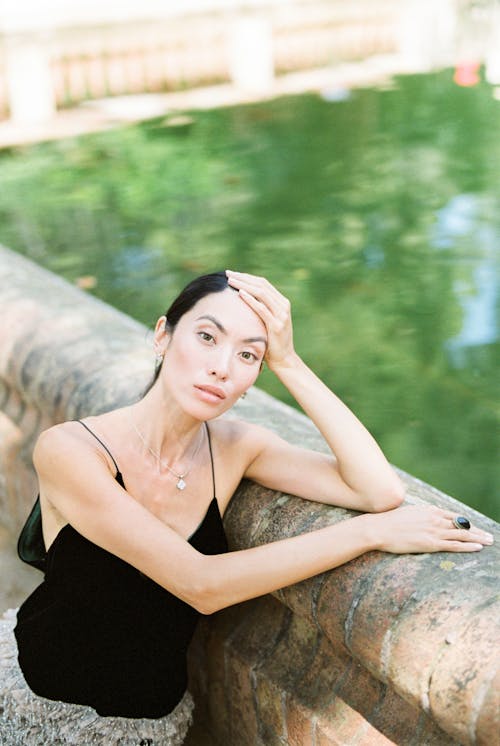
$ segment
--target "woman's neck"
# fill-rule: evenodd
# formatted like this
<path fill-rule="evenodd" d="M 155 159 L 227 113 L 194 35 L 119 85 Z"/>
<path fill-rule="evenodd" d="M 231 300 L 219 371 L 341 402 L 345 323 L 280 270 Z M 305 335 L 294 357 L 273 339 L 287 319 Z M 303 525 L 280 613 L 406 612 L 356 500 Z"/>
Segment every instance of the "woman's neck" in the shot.
<path fill-rule="evenodd" d="M 171 468 L 178 467 L 179 472 L 188 467 L 197 443 L 202 436 L 200 429 L 203 423 L 189 415 L 180 408 L 177 402 L 159 387 L 154 386 L 143 399 L 128 408 L 132 429 L 139 446 L 146 447 L 168 463 Z"/>

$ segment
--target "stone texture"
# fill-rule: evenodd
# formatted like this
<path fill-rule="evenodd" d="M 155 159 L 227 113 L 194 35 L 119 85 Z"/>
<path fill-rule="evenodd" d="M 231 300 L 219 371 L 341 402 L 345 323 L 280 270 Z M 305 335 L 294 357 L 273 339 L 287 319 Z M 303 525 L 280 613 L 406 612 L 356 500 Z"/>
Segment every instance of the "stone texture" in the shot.
<path fill-rule="evenodd" d="M 345 627 L 346 643 L 352 654 L 363 660 L 363 664 L 378 677 L 386 680 L 387 655 L 390 648 L 391 632 L 393 626 L 407 603 L 410 603 L 416 591 L 416 580 L 422 560 L 420 556 L 411 556 L 395 557 L 390 555 L 382 562 L 378 563 L 375 573 L 372 573 L 355 607 L 350 614 Z M 382 606 L 380 599 L 382 595 L 388 600 Z"/>
<path fill-rule="evenodd" d="M 468 728 L 471 741 L 475 738 L 478 746 L 490 746 L 495 740 L 500 732 L 500 668 L 496 667 L 496 671 L 492 666 L 491 673 L 491 681 L 486 680 L 483 690 L 479 692 L 476 700 L 474 701 Z"/>
<path fill-rule="evenodd" d="M 17 556 L 15 539 L 7 529 L 0 525 L 0 560 L 1 574 L 0 595 L 0 616 L 9 608 L 16 608 L 34 589 L 42 581 L 42 576 L 39 571 L 20 562 Z"/>
<path fill-rule="evenodd" d="M 322 586 L 316 606 L 316 620 L 321 628 L 336 647 L 342 647 L 346 653 L 350 653 L 349 647 L 346 640 L 346 625 L 349 625 L 349 617 L 354 613 L 356 606 L 365 590 L 369 586 L 372 576 L 377 573 L 382 557 L 380 553 L 370 552 L 328 574 Z M 331 613 L 333 608 L 336 613 Z"/>
<path fill-rule="evenodd" d="M 343 675 L 336 690 L 336 694 L 339 696 L 353 708 L 361 713 L 371 722 L 374 720 L 374 713 L 377 713 L 379 706 L 385 695 L 385 688 L 383 684 L 369 673 L 366 668 L 354 659 L 350 659 L 349 663 L 346 667 Z"/>
<path fill-rule="evenodd" d="M 336 697 L 352 667 L 352 658 L 340 651 L 334 651 L 330 641 L 324 635 L 320 634 L 314 648 L 314 655 L 311 659 L 309 665 L 294 685 L 295 696 L 303 703 L 318 713 L 328 708 Z"/>
<path fill-rule="evenodd" d="M 349 707 L 341 698 L 337 698 L 332 706 L 328 719 L 321 717 L 317 720 L 315 746 L 390 746 L 395 743 L 389 739 L 366 721 L 358 712 Z"/>
<path fill-rule="evenodd" d="M 291 746 L 314 746 L 314 736 L 315 724 L 311 717 L 311 711 L 301 705 L 292 697 L 288 697 L 286 703 L 286 719 L 287 743 Z"/>
<path fill-rule="evenodd" d="M 436 673 L 439 669 L 441 658 L 451 646 L 456 659 L 452 669 L 458 672 L 463 668 L 476 669 L 484 664 L 485 647 L 493 651 L 493 637 L 498 634 L 498 627 L 484 635 L 484 644 L 479 646 L 468 646 L 460 643 L 465 629 L 489 618 L 488 609 L 496 594 L 494 587 L 492 559 L 498 551 L 496 547 L 492 547 L 488 557 L 483 563 L 480 555 L 454 555 L 453 561 L 432 555 L 423 556 L 416 591 L 391 630 L 391 638 L 386 651 L 386 672 L 394 687 L 407 699 L 431 714 L 453 736 L 468 742 L 468 729 L 463 722 L 458 733 L 456 719 L 439 705 L 430 706 L 430 690 L 434 688 Z M 450 678 L 444 697 L 449 704 L 453 701 L 454 709 L 463 711 L 462 718 L 469 708 L 468 691 L 463 687 L 454 687 Z M 470 585 L 464 594 L 464 574 L 472 571 L 476 581 Z M 453 562 L 453 569 L 440 569 L 443 563 Z"/>
<path fill-rule="evenodd" d="M 496 534 L 497 544 L 477 554 L 400 556 L 371 552 L 332 571 L 203 619 L 189 651 L 190 678 L 199 716 L 216 743 L 240 746 L 286 744 L 400 744 L 409 745 L 492 744 L 500 731 L 498 692 L 498 607 L 499 530 L 493 521 L 415 478 L 400 472 L 408 491 L 408 503 L 432 503 L 470 516 L 474 522 Z M 101 412 L 137 398 L 152 375 L 153 361 L 143 326 L 21 257 L 0 247 L 0 523 L 5 529 L 2 541 L 14 551 L 17 534 L 37 495 L 30 455 L 39 432 L 56 422 Z M 326 526 L 350 517 L 349 511 L 266 490 L 244 479 L 224 516 L 230 549 L 242 549 Z M 233 414 L 270 427 L 292 443 L 327 450 L 318 432 L 305 416 L 254 388 Z M 15 583 L 7 595 L 14 601 Z"/>
<path fill-rule="evenodd" d="M 259 729 L 253 695 L 253 686 L 251 670 L 246 661 L 234 655 L 227 656 L 225 662 L 227 679 L 230 683 L 230 687 L 226 687 L 226 705 L 228 709 L 228 716 L 230 725 L 229 732 L 225 735 L 231 743 L 252 744 L 257 742 Z"/>
<path fill-rule="evenodd" d="M 492 683 L 498 674 L 498 640 L 500 636 L 500 601 L 494 600 L 489 604 L 476 609 L 465 620 L 455 638 L 446 645 L 433 671 L 429 692 L 430 710 L 435 718 L 449 723 L 448 732 L 464 742 L 473 744 L 477 741 L 492 744 L 499 737 L 498 720 L 498 713 L 500 709 L 500 693 L 496 688 L 496 709 L 494 703 Z M 479 719 L 486 693 L 489 692 L 488 710 L 496 711 L 496 717 L 486 721 Z"/>
<path fill-rule="evenodd" d="M 418 707 L 413 707 L 399 696 L 394 690 L 389 687 L 384 687 L 379 701 L 369 715 L 370 722 L 392 742 L 399 744 L 410 744 L 412 740 L 419 723 L 421 712 Z"/>
<path fill-rule="evenodd" d="M 284 718 L 285 706 L 285 695 L 280 685 L 258 674 L 257 673 L 255 692 L 257 707 L 257 714 L 259 726 L 259 739 L 264 744 L 283 743 L 287 743 L 286 728 L 286 723 Z"/>

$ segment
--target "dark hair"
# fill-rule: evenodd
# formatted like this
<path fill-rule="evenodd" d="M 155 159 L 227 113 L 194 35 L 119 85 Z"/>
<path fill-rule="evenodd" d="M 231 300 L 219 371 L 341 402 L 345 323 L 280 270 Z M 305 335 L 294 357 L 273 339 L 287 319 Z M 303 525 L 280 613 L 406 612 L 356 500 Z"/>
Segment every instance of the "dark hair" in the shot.
<path fill-rule="evenodd" d="M 220 292 L 229 287 L 225 272 L 221 271 L 197 277 L 186 286 L 172 303 L 165 314 L 167 321 L 167 326 L 172 333 L 183 315 L 191 310 L 197 302 L 208 294 Z"/>
<path fill-rule="evenodd" d="M 209 294 L 220 292 L 231 286 L 228 285 L 227 277 L 224 271 L 219 271 L 212 273 L 200 276 L 191 281 L 179 294 L 172 303 L 165 314 L 166 318 L 166 327 L 172 334 L 182 316 L 191 310 L 198 301 Z M 156 368 L 154 375 L 151 381 L 147 386 L 142 395 L 145 396 L 155 384 L 161 372 L 162 362 Z"/>

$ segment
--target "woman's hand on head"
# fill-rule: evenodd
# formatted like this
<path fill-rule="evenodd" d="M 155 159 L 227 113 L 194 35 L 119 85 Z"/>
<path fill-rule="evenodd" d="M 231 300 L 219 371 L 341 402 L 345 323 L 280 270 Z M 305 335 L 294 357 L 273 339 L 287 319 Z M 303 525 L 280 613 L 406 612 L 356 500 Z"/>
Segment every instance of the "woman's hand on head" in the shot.
<path fill-rule="evenodd" d="M 286 365 L 288 361 L 292 360 L 295 353 L 293 343 L 293 333 L 290 302 L 265 278 L 249 274 L 226 270 L 229 285 L 237 290 L 242 299 L 261 319 L 266 327 L 268 338 L 265 360 L 269 368 L 274 371 L 281 365 Z"/>
<path fill-rule="evenodd" d="M 470 529 L 457 529 L 453 522 L 456 514 L 431 505 L 405 506 L 381 513 L 373 514 L 365 517 L 371 522 L 370 529 L 376 533 L 372 537 L 376 549 L 396 554 L 409 553 L 452 552 L 473 552 L 493 543 L 493 537 L 488 533 L 472 525 Z"/>

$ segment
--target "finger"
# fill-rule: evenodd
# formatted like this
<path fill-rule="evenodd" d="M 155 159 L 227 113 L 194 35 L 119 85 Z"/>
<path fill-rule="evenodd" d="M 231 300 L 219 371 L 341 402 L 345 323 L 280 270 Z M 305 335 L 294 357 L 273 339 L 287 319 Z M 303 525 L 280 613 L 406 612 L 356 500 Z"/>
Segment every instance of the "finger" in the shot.
<path fill-rule="evenodd" d="M 444 538 L 448 540 L 453 541 L 467 542 L 474 541 L 475 536 L 470 533 L 470 531 L 455 529 L 453 528 L 444 532 Z"/>
<path fill-rule="evenodd" d="M 289 315 L 283 311 L 270 309 L 265 303 L 256 298 L 251 294 L 240 288 L 239 295 L 257 313 L 259 314 L 267 329 L 268 333 L 276 336 L 276 339 L 281 339 L 282 342 L 286 340 L 291 340 L 292 334 L 291 324 Z"/>
<path fill-rule="evenodd" d="M 468 543 L 492 544 L 492 539 L 488 534 L 479 530 L 469 530 L 451 529 L 445 533 L 445 539 L 452 541 L 458 541 Z"/>
<path fill-rule="evenodd" d="M 282 325 L 289 321 L 290 317 L 289 309 L 275 298 L 264 293 L 257 289 L 243 285 L 237 288 L 236 288 L 240 294 L 246 294 L 246 296 L 251 296 L 270 312 L 271 316 L 277 320 Z"/>
<path fill-rule="evenodd" d="M 443 511 L 444 517 L 445 517 L 453 523 L 454 521 L 457 517 L 457 512 L 445 511 Z"/>
<path fill-rule="evenodd" d="M 460 514 L 455 511 L 456 512 L 454 512 L 447 510 L 443 510 L 443 515 L 453 522 Z"/>
<path fill-rule="evenodd" d="M 457 529 L 454 523 L 454 519 L 457 517 L 457 513 L 430 505 L 428 508 L 440 514 L 440 526 L 445 526 L 450 529 L 450 524 L 451 522 L 451 527 L 454 532 L 460 531 L 462 536 L 467 536 L 469 541 L 478 540 L 485 544 L 493 544 L 494 538 L 492 534 L 472 524 L 471 525 L 470 529 Z"/>
<path fill-rule="evenodd" d="M 268 329 L 272 328 L 272 324 L 275 317 L 269 308 L 252 294 L 242 289 L 239 290 L 239 295 L 245 303 L 260 316 Z"/>
<path fill-rule="evenodd" d="M 284 310 L 289 309 L 290 305 L 289 300 L 278 291 L 267 279 L 258 277 L 251 275 L 244 275 L 241 273 L 231 273 L 228 277 L 228 283 L 233 287 L 245 289 L 260 300 L 269 300 L 272 304 L 277 303 Z"/>
<path fill-rule="evenodd" d="M 245 277 L 228 276 L 227 280 L 229 284 L 235 287 L 244 287 L 252 290 L 259 294 L 266 293 L 266 292 L 274 297 L 284 303 L 288 302 L 286 298 L 268 281 L 264 278 L 259 278 L 251 276 Z"/>
<path fill-rule="evenodd" d="M 265 282 L 270 284 L 267 278 L 253 274 L 234 271 L 232 270 L 225 270 L 227 276 L 230 277 L 242 279 L 252 282 L 264 283 Z"/>
<path fill-rule="evenodd" d="M 239 283 L 246 283 L 251 286 L 265 288 L 263 287 L 271 288 L 277 292 L 277 290 L 266 278 L 259 276 L 245 273 L 241 273 L 233 272 L 226 270 L 226 274 L 228 282 Z"/>
<path fill-rule="evenodd" d="M 443 543 L 443 547 L 437 550 L 439 551 L 450 552 L 475 552 L 483 550 L 483 545 L 479 543 L 466 543 L 458 541 L 449 541 Z"/>
<path fill-rule="evenodd" d="M 487 544 L 492 544 L 494 539 L 493 535 L 489 532 L 485 531 L 474 525 L 471 525 L 470 529 L 457 529 L 453 521 L 456 516 L 454 513 L 447 513 L 447 517 L 444 519 L 449 527 L 451 521 L 451 530 L 456 534 L 454 535 L 466 538 L 462 540 L 468 540 L 470 541 L 477 540 Z"/>

